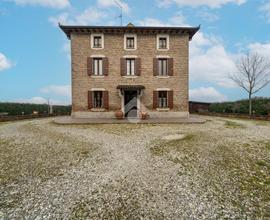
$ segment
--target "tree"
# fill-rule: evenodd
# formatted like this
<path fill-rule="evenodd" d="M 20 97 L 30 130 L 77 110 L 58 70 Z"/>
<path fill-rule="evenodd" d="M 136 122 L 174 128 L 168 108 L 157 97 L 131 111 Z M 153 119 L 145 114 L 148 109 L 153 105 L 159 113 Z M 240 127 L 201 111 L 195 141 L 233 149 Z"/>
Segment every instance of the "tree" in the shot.
<path fill-rule="evenodd" d="M 252 113 L 252 95 L 256 93 L 265 87 L 270 83 L 270 62 L 264 57 L 256 53 L 251 54 L 247 52 L 247 54 L 243 56 L 238 60 L 237 60 L 235 64 L 237 69 L 237 72 L 229 76 L 231 80 L 233 80 L 238 86 L 242 88 L 248 93 L 249 103 L 249 115 L 253 114 Z"/>

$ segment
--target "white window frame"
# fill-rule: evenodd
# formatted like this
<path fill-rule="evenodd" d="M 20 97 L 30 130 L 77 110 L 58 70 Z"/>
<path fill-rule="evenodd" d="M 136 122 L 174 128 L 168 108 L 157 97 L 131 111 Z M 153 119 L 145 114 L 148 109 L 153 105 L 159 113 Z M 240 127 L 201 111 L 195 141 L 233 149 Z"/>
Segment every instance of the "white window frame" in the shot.
<path fill-rule="evenodd" d="M 167 90 L 159 90 L 158 93 L 158 108 L 161 109 L 168 109 L 169 102 L 168 104 L 169 100 L 168 101 L 169 97 L 168 98 L 169 94 L 168 93 L 170 92 Z M 162 107 L 161 105 L 160 107 L 160 102 L 159 93 L 161 92 L 166 92 L 166 106 Z"/>
<path fill-rule="evenodd" d="M 97 50 L 101 50 L 104 49 L 104 34 L 91 34 L 91 49 Z M 94 45 L 94 37 L 101 37 L 101 47 L 99 48 L 95 48 Z"/>
<path fill-rule="evenodd" d="M 169 35 L 167 34 L 159 34 L 158 33 L 156 42 L 157 46 L 157 50 L 161 51 L 165 51 L 169 50 L 170 46 L 168 45 L 170 45 L 169 40 Z M 162 49 L 164 48 L 159 48 L 159 39 L 162 38 L 166 38 L 167 42 L 167 48 L 166 48 Z"/>
<path fill-rule="evenodd" d="M 137 50 L 137 35 L 135 34 L 125 34 L 124 37 L 124 50 L 132 51 Z M 127 48 L 127 38 L 129 38 L 132 37 L 134 38 L 134 48 L 133 49 Z"/>
<path fill-rule="evenodd" d="M 104 103 L 103 90 L 92 90 L 92 103 L 93 101 L 92 105 L 94 106 L 93 109 L 102 109 L 104 107 Z M 101 94 L 101 106 L 100 107 L 96 107 L 95 104 L 95 94 L 96 92 L 100 92 Z"/>
<path fill-rule="evenodd" d="M 103 76 L 103 61 L 102 57 L 93 57 L 93 61 L 92 65 L 93 71 L 93 76 Z M 98 68 L 99 71 L 99 74 L 96 74 L 96 68 Z M 96 64 L 96 60 L 100 61 L 98 63 L 98 67 L 96 66 L 95 62 Z"/>
<path fill-rule="evenodd" d="M 168 58 L 158 58 L 158 76 L 161 77 L 167 77 L 168 75 L 169 68 L 168 67 Z M 166 65 L 166 70 L 164 67 L 164 63 L 163 63 L 164 61 Z M 160 74 L 164 72 L 165 69 L 165 74 Z M 162 68 L 161 70 L 160 67 Z M 161 64 L 161 66 L 159 65 Z"/>
<path fill-rule="evenodd" d="M 136 72 L 135 67 L 136 69 L 135 64 L 135 58 L 127 58 L 125 59 L 126 65 L 126 76 L 135 76 L 135 70 Z M 131 64 L 129 65 L 128 65 L 128 60 L 134 61 L 129 63 Z M 132 70 L 133 68 L 133 72 Z"/>

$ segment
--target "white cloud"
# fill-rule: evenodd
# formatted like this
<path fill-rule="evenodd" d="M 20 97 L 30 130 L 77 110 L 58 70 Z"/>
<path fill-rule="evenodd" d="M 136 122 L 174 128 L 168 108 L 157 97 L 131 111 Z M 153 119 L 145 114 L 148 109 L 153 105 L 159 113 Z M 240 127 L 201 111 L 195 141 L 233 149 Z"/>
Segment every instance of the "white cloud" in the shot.
<path fill-rule="evenodd" d="M 233 55 L 229 54 L 225 49 L 221 41 L 212 36 L 206 37 L 203 33 L 199 32 L 194 37 L 191 43 L 190 52 L 190 76 L 191 80 L 199 81 L 212 82 L 220 86 L 227 87 L 234 87 L 235 85 L 228 77 L 229 74 L 235 71 L 235 65 Z"/>
<path fill-rule="evenodd" d="M 33 98 L 25 99 L 21 99 L 15 100 L 15 102 L 22 103 L 26 103 L 41 104 L 47 104 L 48 102 L 48 100 L 42 97 L 31 97 Z"/>
<path fill-rule="evenodd" d="M 190 95 L 189 99 L 193 101 L 211 102 L 220 102 L 227 101 L 227 97 L 226 96 L 222 94 L 214 88 L 212 87 L 199 87 L 201 88 L 192 89 L 189 91 Z"/>
<path fill-rule="evenodd" d="M 105 12 L 100 11 L 95 8 L 90 7 L 82 12 L 73 13 L 69 13 L 65 12 L 60 14 L 57 16 L 49 17 L 49 21 L 56 26 L 57 26 L 60 21 L 61 24 L 68 25 L 92 25 L 100 23 L 102 23 L 104 18 L 107 18 L 107 14 L 103 13 Z"/>
<path fill-rule="evenodd" d="M 233 72 L 235 72 L 235 65 L 234 60 L 236 55 L 228 53 L 225 48 L 222 41 L 215 36 L 209 35 L 206 36 L 203 32 L 197 32 L 190 44 L 190 76 L 191 80 L 199 82 L 210 82 L 223 87 L 229 87 L 227 88 L 235 87 L 235 84 L 230 80 L 228 76 Z M 166 21 L 162 21 L 157 19 L 151 18 L 146 18 L 138 22 L 140 25 L 151 26 L 190 26 L 186 22 L 184 17 L 180 12 L 178 14 L 170 18 Z"/>
<path fill-rule="evenodd" d="M 270 57 L 270 43 L 263 44 L 258 42 L 254 42 L 256 43 L 249 44 L 248 47 L 249 50 L 254 53 L 257 53 L 268 58 Z"/>
<path fill-rule="evenodd" d="M 197 15 L 199 15 L 197 16 L 208 22 L 214 22 L 218 20 L 219 18 L 219 16 L 217 14 L 210 12 L 206 10 L 200 10 Z"/>
<path fill-rule="evenodd" d="M 270 24 L 270 2 L 267 2 L 264 4 L 259 8 L 261 12 L 262 11 L 264 14 L 265 12 L 265 18 L 266 16 L 267 22 L 269 22 Z"/>
<path fill-rule="evenodd" d="M 130 9 L 127 3 L 120 1 L 121 0 L 98 0 L 98 6 L 106 8 L 109 7 L 118 7 L 117 3 L 115 2 L 117 1 L 120 6 L 122 7 L 123 11 L 123 12 L 127 13 L 131 10 Z"/>
<path fill-rule="evenodd" d="M 154 18 L 146 18 L 142 20 L 139 20 L 138 23 L 141 26 L 190 26 L 186 23 L 186 19 L 180 12 L 171 17 L 166 21 L 162 21 L 158 19 Z"/>
<path fill-rule="evenodd" d="M 69 0 L 13 0 L 16 4 L 21 5 L 37 5 L 45 7 L 57 8 L 60 9 L 65 8 L 69 6 L 70 6 L 70 4 Z"/>
<path fill-rule="evenodd" d="M 43 97 L 31 97 L 33 98 L 25 99 L 19 99 L 11 102 L 21 103 L 25 103 L 40 104 L 48 104 L 48 99 L 47 99 Z M 57 105 L 69 105 L 70 103 L 71 102 L 60 100 L 51 99 L 49 100 L 50 104 Z"/>
<path fill-rule="evenodd" d="M 71 97 L 71 86 L 69 85 L 50 85 L 48 86 L 47 86 L 43 88 L 41 88 L 41 92 L 46 94 L 62 96 L 67 97 Z"/>
<path fill-rule="evenodd" d="M 12 64 L 11 65 L 11 61 L 9 61 L 5 55 L 1 53 L 0 54 L 0 71 L 1 71 L 11 68 Z"/>
<path fill-rule="evenodd" d="M 161 7 L 167 7 L 175 3 L 176 4 L 180 7 L 185 6 L 195 7 L 206 6 L 212 8 L 219 8 L 224 5 L 229 3 L 233 3 L 239 5 L 243 4 L 247 1 L 245 0 L 164 0 L 158 0 L 158 6 Z"/>

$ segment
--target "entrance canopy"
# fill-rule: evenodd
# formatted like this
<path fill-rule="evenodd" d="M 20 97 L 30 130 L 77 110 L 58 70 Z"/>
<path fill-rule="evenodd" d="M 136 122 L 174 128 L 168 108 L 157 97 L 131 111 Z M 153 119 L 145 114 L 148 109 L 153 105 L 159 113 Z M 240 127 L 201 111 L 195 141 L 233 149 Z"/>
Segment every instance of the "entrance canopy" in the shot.
<path fill-rule="evenodd" d="M 117 89 L 119 89 L 123 91 L 133 91 L 145 89 L 145 87 L 141 85 L 119 85 L 118 84 Z"/>

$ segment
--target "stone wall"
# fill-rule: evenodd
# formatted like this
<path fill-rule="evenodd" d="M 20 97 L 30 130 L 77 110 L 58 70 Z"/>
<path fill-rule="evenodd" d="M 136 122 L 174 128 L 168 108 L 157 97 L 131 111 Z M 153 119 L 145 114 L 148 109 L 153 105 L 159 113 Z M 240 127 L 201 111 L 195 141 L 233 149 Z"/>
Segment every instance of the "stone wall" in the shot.
<path fill-rule="evenodd" d="M 178 112 L 188 112 L 188 77 L 189 35 L 170 35 L 169 43 L 170 47 L 168 51 L 161 51 L 157 50 L 157 45 L 156 35 L 137 34 L 137 50 L 133 51 L 128 51 L 124 50 L 124 34 L 104 34 L 104 49 L 98 50 L 91 49 L 91 37 L 87 34 L 72 34 L 71 36 L 72 75 L 72 109 L 73 113 L 78 112 L 92 112 L 88 107 L 88 91 L 94 88 L 101 88 L 109 91 L 109 111 L 113 111 L 117 109 L 121 109 L 121 98 L 119 92 L 116 88 L 119 85 L 144 85 L 145 89 L 140 99 L 141 104 L 150 111 L 157 111 L 152 108 L 153 102 L 153 91 L 159 88 L 165 88 L 172 89 L 174 94 L 173 102 L 175 106 L 169 111 Z M 107 57 L 109 62 L 109 71 L 108 76 L 101 77 L 89 76 L 87 73 L 87 57 L 96 55 Z M 120 58 L 128 55 L 135 55 L 141 59 L 141 75 L 133 78 L 127 78 L 120 75 Z M 153 75 L 153 59 L 158 56 L 168 56 L 174 59 L 174 75 L 166 78 L 160 78 Z"/>

